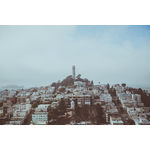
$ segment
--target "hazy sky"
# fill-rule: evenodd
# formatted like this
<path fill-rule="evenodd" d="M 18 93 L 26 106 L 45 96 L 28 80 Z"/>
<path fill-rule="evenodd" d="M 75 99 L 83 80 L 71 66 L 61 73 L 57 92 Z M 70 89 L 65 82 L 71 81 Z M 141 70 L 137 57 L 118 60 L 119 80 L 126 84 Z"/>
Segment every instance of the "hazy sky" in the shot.
<path fill-rule="evenodd" d="M 94 84 L 98 84 L 98 82 L 112 84 L 125 82 L 128 85 L 150 85 L 150 26 L 62 26 L 0 26 L 0 86 L 11 84 L 24 85 L 25 87 L 36 86 L 45 86 L 50 84 L 55 81 L 62 80 L 67 76 L 72 74 L 72 65 L 76 65 L 76 75 L 80 73 L 82 78 L 87 78 L 94 81 Z"/>

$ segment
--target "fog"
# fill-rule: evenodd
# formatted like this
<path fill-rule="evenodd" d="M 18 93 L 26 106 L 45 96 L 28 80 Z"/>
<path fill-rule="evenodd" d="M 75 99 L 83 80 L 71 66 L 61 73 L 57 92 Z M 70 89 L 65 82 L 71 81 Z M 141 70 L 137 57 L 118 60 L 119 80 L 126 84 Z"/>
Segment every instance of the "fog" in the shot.
<path fill-rule="evenodd" d="M 94 81 L 94 84 L 98 84 L 98 82 L 112 84 L 125 82 L 129 86 L 135 85 L 148 86 L 150 82 L 150 26 L 62 26 L 0 26 L 0 87 L 10 84 L 22 85 L 26 87 L 35 86 L 42 86 L 51 85 L 52 82 L 57 82 L 58 80 L 62 80 L 67 76 L 72 74 L 72 65 L 75 65 L 76 69 L 76 75 L 81 74 L 81 78 L 87 78 Z"/>

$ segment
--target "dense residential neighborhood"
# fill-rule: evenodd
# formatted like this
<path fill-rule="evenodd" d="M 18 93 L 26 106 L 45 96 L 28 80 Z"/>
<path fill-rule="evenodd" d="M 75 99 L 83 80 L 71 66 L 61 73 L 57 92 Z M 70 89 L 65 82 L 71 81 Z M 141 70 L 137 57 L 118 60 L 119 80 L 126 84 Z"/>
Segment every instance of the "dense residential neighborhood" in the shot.
<path fill-rule="evenodd" d="M 3 125 L 150 125 L 150 108 L 149 101 L 150 96 L 148 92 L 140 89 L 136 89 L 129 87 L 127 87 L 125 83 L 112 85 L 112 87 L 108 84 L 102 84 L 94 85 L 93 81 L 89 81 L 88 79 L 82 79 L 80 74 L 75 78 L 75 67 L 74 67 L 72 76 L 69 76 L 61 82 L 60 81 L 56 83 L 55 82 L 48 86 L 34 87 L 27 89 L 18 89 L 8 90 L 6 89 L 0 92 L 0 124 Z"/>

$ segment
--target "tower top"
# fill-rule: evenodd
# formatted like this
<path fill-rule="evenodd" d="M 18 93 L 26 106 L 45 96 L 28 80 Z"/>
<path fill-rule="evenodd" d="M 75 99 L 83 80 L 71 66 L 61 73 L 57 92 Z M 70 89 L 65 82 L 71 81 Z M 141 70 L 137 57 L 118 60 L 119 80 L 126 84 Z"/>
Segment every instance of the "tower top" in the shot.
<path fill-rule="evenodd" d="M 75 65 L 73 65 L 72 68 L 72 78 L 75 79 Z"/>

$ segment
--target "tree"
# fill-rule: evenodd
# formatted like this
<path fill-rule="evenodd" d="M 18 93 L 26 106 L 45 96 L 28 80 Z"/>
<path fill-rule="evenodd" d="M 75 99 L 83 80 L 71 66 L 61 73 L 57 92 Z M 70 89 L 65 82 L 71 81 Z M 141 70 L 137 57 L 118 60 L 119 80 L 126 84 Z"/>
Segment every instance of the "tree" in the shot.
<path fill-rule="evenodd" d="M 61 101 L 59 103 L 59 108 L 58 106 L 59 110 L 65 110 L 66 109 L 65 104 L 65 102 L 62 98 Z"/>
<path fill-rule="evenodd" d="M 93 85 L 93 79 L 91 82 L 91 85 Z"/>
<path fill-rule="evenodd" d="M 99 99 L 101 97 L 97 96 L 94 96 L 94 99 Z"/>
<path fill-rule="evenodd" d="M 123 113 L 123 108 L 121 106 L 120 111 L 121 109 L 121 113 Z"/>
<path fill-rule="evenodd" d="M 86 84 L 87 87 L 89 83 L 89 81 L 86 77 L 84 80 Z"/>
<path fill-rule="evenodd" d="M 138 89 L 134 89 L 132 90 L 134 94 L 140 94 L 141 96 L 141 100 L 144 104 L 145 107 L 150 107 L 150 95 L 146 95 L 148 94 L 145 92 L 140 88 Z"/>
<path fill-rule="evenodd" d="M 135 122 L 131 119 L 129 117 L 128 121 L 129 125 L 135 125 Z"/>
<path fill-rule="evenodd" d="M 87 106 L 86 105 L 82 107 L 82 113 L 85 120 L 87 120 L 89 115 L 88 113 Z"/>
<path fill-rule="evenodd" d="M 116 96 L 116 91 L 114 87 L 113 90 L 113 96 Z"/>
<path fill-rule="evenodd" d="M 125 87 L 126 85 L 126 83 L 122 83 L 122 87 Z"/>
<path fill-rule="evenodd" d="M 61 92 L 65 92 L 65 88 L 60 88 L 59 91 Z"/>
<path fill-rule="evenodd" d="M 72 91 L 71 93 L 68 89 L 67 94 L 72 93 Z"/>
<path fill-rule="evenodd" d="M 36 108 L 37 106 L 38 105 L 34 102 L 32 105 L 32 108 Z"/>
<path fill-rule="evenodd" d="M 16 96 L 19 92 L 20 91 L 16 91 Z"/>
<path fill-rule="evenodd" d="M 66 79 L 65 79 L 61 82 L 60 83 L 61 86 L 66 86 L 75 84 L 74 83 L 74 79 L 72 79 L 72 75 L 68 76 L 67 75 Z"/>
<path fill-rule="evenodd" d="M 75 77 L 78 79 L 80 79 L 81 75 L 82 74 L 79 74 Z"/>
<path fill-rule="evenodd" d="M 103 107 L 102 109 L 101 105 L 97 104 L 96 106 L 97 116 L 97 124 L 105 123 L 106 121 L 105 122 Z"/>
<path fill-rule="evenodd" d="M 111 95 L 112 96 L 116 96 L 116 92 L 115 88 L 111 87 L 109 90 L 109 92 Z"/>
<path fill-rule="evenodd" d="M 56 87 L 56 83 L 54 81 L 51 85 L 51 87 Z"/>
<path fill-rule="evenodd" d="M 108 83 L 107 85 L 107 89 L 109 90 L 110 89 L 110 85 Z"/>
<path fill-rule="evenodd" d="M 49 118 L 52 119 L 57 119 L 57 118 L 59 114 L 57 109 L 51 109 L 49 112 Z"/>
<path fill-rule="evenodd" d="M 80 115 L 80 107 L 78 106 L 77 99 L 75 99 L 74 103 L 75 101 L 75 113 L 76 115 Z"/>

